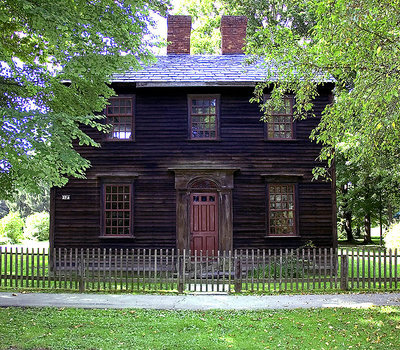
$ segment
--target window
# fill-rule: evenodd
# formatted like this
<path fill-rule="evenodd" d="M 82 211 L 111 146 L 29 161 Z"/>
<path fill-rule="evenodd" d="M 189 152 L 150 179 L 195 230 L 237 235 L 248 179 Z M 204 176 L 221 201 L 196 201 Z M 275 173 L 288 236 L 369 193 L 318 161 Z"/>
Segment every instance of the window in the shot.
<path fill-rule="evenodd" d="M 133 131 L 133 97 L 116 97 L 110 99 L 110 103 L 106 108 L 107 123 L 112 125 L 112 129 L 106 138 L 109 140 L 133 140 L 134 136 Z"/>
<path fill-rule="evenodd" d="M 216 140 L 218 137 L 218 97 L 209 95 L 201 96 L 191 95 L 193 96 L 189 96 L 189 138 L 193 140 Z"/>
<path fill-rule="evenodd" d="M 295 198 L 295 184 L 268 184 L 269 208 L 268 207 L 269 231 L 270 235 L 296 235 Z"/>
<path fill-rule="evenodd" d="M 132 236 L 133 231 L 132 228 L 133 217 L 132 184 L 128 184 L 103 184 L 103 191 L 104 198 L 103 205 L 103 236 L 113 237 L 128 236 Z"/>
<path fill-rule="evenodd" d="M 273 111 L 266 124 L 266 136 L 268 140 L 286 140 L 294 138 L 293 125 L 293 98 L 289 97 L 284 97 L 284 107 L 280 110 Z"/>

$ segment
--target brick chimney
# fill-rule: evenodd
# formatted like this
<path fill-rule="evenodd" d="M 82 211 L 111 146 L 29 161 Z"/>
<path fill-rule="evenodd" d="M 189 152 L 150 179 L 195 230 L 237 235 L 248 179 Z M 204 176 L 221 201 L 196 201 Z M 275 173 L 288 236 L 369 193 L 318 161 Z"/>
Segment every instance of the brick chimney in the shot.
<path fill-rule="evenodd" d="M 244 52 L 247 24 L 247 16 L 222 16 L 221 21 L 222 50 L 222 55 L 237 54 L 243 54 Z"/>
<path fill-rule="evenodd" d="M 167 18 L 167 28 L 168 26 L 167 40 L 169 43 L 167 47 L 167 54 L 190 54 L 190 45 L 191 23 L 191 16 L 177 15 L 169 15 Z"/>

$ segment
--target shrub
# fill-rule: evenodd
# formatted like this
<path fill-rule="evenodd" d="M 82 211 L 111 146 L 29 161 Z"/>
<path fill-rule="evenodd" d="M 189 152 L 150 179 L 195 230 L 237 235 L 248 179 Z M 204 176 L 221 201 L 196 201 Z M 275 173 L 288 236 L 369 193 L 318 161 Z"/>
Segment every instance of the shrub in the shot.
<path fill-rule="evenodd" d="M 278 256 L 276 260 L 272 259 L 266 264 L 264 268 L 260 266 L 256 269 L 252 271 L 249 271 L 249 275 L 258 278 L 269 277 L 277 279 L 281 276 L 283 278 L 298 278 L 305 277 L 309 268 L 310 268 L 310 264 L 307 260 L 299 259 L 293 256 L 286 256 L 282 257 L 282 259 Z"/>
<path fill-rule="evenodd" d="M 385 237 L 385 244 L 386 248 L 391 249 L 396 249 L 400 250 L 400 222 L 397 223 L 392 225 L 389 229 Z"/>
<path fill-rule="evenodd" d="M 17 212 L 11 212 L 0 220 L 0 237 L 6 238 L 11 244 L 15 244 L 20 242 L 23 238 L 23 232 L 24 222 L 19 213 Z"/>
<path fill-rule="evenodd" d="M 49 239 L 49 214 L 46 212 L 42 212 L 40 213 L 35 213 L 27 217 L 25 229 L 25 236 L 33 237 L 39 241 L 44 241 Z"/>
<path fill-rule="evenodd" d="M 8 239 L 5 235 L 5 234 L 1 228 L 1 221 L 0 224 L 0 245 L 3 245 L 8 243 Z"/>

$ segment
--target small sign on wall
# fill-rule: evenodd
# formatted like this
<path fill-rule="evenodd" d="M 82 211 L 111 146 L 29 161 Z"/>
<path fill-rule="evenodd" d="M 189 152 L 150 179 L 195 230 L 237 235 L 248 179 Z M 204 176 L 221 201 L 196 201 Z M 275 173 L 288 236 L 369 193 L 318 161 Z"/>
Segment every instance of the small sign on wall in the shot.
<path fill-rule="evenodd" d="M 65 200 L 70 200 L 70 195 L 69 194 L 67 195 L 62 195 L 62 198 L 60 199 Z"/>

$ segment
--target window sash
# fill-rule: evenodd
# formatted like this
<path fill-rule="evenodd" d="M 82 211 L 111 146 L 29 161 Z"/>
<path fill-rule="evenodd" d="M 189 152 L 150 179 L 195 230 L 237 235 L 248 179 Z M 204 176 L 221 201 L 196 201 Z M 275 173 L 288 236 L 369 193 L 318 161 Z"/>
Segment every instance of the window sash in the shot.
<path fill-rule="evenodd" d="M 189 97 L 189 104 L 188 108 L 189 112 L 189 138 L 192 140 L 214 140 L 218 139 L 218 126 L 219 120 L 218 116 L 219 112 L 218 107 L 218 96 L 212 95 L 193 95 Z"/>
<path fill-rule="evenodd" d="M 107 123 L 112 125 L 112 128 L 107 137 L 108 140 L 133 140 L 134 136 L 133 119 L 133 97 L 114 97 L 110 99 L 110 104 L 106 108 Z"/>
<path fill-rule="evenodd" d="M 103 231 L 102 235 L 106 237 L 132 237 L 133 209 L 132 184 L 122 183 L 105 183 L 103 186 Z"/>
<path fill-rule="evenodd" d="M 266 138 L 269 140 L 289 140 L 294 139 L 293 114 L 293 105 L 294 101 L 293 97 L 284 97 L 284 106 L 283 110 L 277 111 L 273 111 L 265 124 L 265 128 Z"/>
<path fill-rule="evenodd" d="M 268 226 L 270 235 L 281 235 L 279 236 L 293 235 L 297 235 L 296 226 L 296 201 L 295 184 L 275 183 L 268 185 Z"/>

